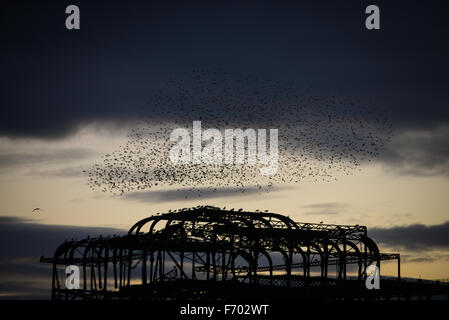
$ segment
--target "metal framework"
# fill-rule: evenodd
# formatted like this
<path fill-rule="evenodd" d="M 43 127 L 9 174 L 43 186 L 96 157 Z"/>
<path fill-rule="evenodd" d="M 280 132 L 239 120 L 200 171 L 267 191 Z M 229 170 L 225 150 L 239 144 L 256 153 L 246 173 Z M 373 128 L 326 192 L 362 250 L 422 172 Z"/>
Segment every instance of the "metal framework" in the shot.
<path fill-rule="evenodd" d="M 265 212 L 246 212 L 242 210 L 226 210 L 209 206 L 199 206 L 156 215 L 143 219 L 132 226 L 127 235 L 89 238 L 75 241 L 66 241 L 57 248 L 52 258 L 41 257 L 41 261 L 53 264 L 52 279 L 52 299 L 173 299 L 177 298 L 200 299 L 227 299 L 243 297 L 262 298 L 304 297 L 329 298 L 360 298 L 374 295 L 364 287 L 367 266 L 374 264 L 379 267 L 382 260 L 397 260 L 398 278 L 385 284 L 400 283 L 400 254 L 382 254 L 375 242 L 367 236 L 367 228 L 363 226 L 300 223 L 280 214 Z M 66 265 L 77 265 L 80 269 L 80 289 L 65 289 L 65 269 Z M 388 298 L 395 294 L 395 289 L 382 294 Z"/>

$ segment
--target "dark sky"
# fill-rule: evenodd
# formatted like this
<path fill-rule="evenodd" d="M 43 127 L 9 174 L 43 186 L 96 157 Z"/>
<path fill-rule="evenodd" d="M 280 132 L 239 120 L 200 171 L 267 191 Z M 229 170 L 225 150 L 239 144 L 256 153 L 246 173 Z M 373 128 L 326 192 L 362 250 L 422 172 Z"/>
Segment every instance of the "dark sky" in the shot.
<path fill-rule="evenodd" d="M 249 74 L 282 81 L 292 80 L 299 85 L 316 87 L 320 90 L 340 90 L 349 96 L 373 97 L 391 110 L 396 128 L 431 128 L 448 122 L 449 82 L 449 3 L 445 1 L 352 1 L 293 1 L 287 2 L 235 1 L 163 1 L 157 2 L 143 1 L 11 1 L 2 4 L 0 26 L 1 50 L 1 67 L 0 135 L 60 138 L 74 131 L 79 124 L 97 120 L 114 120 L 118 122 L 136 117 L 138 109 L 165 80 L 179 77 L 194 69 L 219 69 L 238 74 Z M 368 4 L 377 4 L 381 11 L 381 31 L 369 31 L 364 28 L 365 9 Z M 81 31 L 65 30 L 65 6 L 76 3 L 81 9 Z M 150 110 L 156 118 L 159 110 Z"/>

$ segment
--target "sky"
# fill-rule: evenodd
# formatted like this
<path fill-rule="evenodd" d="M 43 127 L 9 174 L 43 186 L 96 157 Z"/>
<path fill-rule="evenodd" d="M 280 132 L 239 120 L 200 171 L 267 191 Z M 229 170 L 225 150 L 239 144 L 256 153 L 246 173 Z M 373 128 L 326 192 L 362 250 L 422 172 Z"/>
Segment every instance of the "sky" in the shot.
<path fill-rule="evenodd" d="M 288 215 L 296 221 L 367 225 L 370 236 L 379 244 L 381 252 L 401 252 L 403 277 L 430 279 L 449 279 L 449 43 L 448 1 L 351 1 L 214 1 L 164 2 L 142 1 L 77 1 L 81 14 L 81 30 L 67 30 L 65 9 L 72 1 L 12 1 L 2 4 L 0 11 L 1 66 L 0 129 L 0 298 L 48 298 L 51 276 L 48 266 L 38 263 L 40 255 L 51 256 L 58 243 L 71 238 L 82 238 L 88 235 L 124 233 L 139 219 L 172 209 L 205 205 L 225 206 L 252 210 L 261 209 Z M 201 193 L 189 191 L 192 185 L 175 184 L 128 190 L 122 194 L 103 192 L 101 188 L 93 188 L 88 172 L 98 179 L 94 166 L 135 141 L 134 133 L 144 128 L 186 126 L 198 119 L 205 110 L 216 119 L 224 119 L 236 128 L 247 114 L 257 128 L 270 123 L 282 132 L 297 133 L 310 137 L 322 131 L 306 126 L 314 112 L 341 119 L 346 130 L 356 114 L 369 126 L 382 117 L 391 127 L 391 132 L 378 127 L 373 134 L 384 142 L 378 153 L 369 160 L 359 159 L 358 165 L 341 170 L 325 160 L 343 154 L 342 163 L 347 164 L 347 150 L 337 142 L 332 150 L 325 149 L 326 159 L 307 158 L 312 163 L 332 167 L 332 181 L 302 180 L 296 183 L 277 182 L 269 192 L 259 192 L 249 178 L 245 192 L 239 192 L 236 183 L 210 190 L 217 180 L 206 178 L 195 186 Z M 206 70 L 205 98 L 216 91 L 207 86 L 218 81 L 219 90 L 230 88 L 230 97 L 194 110 L 182 105 L 187 101 L 181 94 L 197 87 L 193 76 L 197 70 Z M 381 14 L 381 30 L 365 29 L 365 7 L 370 4 L 378 4 Z M 305 148 L 310 155 L 320 137 L 307 140 L 288 155 L 281 153 L 280 157 L 297 156 Z M 395 264 L 385 263 L 381 275 L 395 275 Z M 288 95 L 278 96 L 279 89 L 294 87 Z M 303 119 L 295 112 L 307 102 Z M 257 107 L 247 109 L 247 101 L 255 101 Z M 324 140 L 332 143 L 336 130 Z M 268 102 L 262 109 L 256 102 Z M 166 99 L 156 99 L 162 93 Z"/>

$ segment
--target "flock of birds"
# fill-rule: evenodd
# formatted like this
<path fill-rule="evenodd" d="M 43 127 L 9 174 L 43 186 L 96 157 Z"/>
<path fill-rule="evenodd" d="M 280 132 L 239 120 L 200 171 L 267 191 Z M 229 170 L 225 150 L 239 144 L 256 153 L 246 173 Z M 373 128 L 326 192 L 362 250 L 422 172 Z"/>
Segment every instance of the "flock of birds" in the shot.
<path fill-rule="evenodd" d="M 146 106 L 142 108 L 141 120 L 129 134 L 127 143 L 111 153 L 106 154 L 88 170 L 88 185 L 92 188 L 116 194 L 148 189 L 174 187 L 188 191 L 193 196 L 201 196 L 201 190 L 219 191 L 221 187 L 233 188 L 237 192 L 244 192 L 251 187 L 267 193 L 279 184 L 296 184 L 302 181 L 325 182 L 336 180 L 339 173 L 351 174 L 358 170 L 363 162 L 374 159 L 391 139 L 393 133 L 391 125 L 384 114 L 360 102 L 338 95 L 315 96 L 306 90 L 279 81 L 273 82 L 249 76 L 241 77 L 224 72 L 195 70 L 185 79 L 169 81 L 151 97 Z M 217 128 L 222 132 L 226 129 L 278 129 L 279 153 L 278 171 L 274 176 L 260 176 L 258 165 L 250 164 L 172 164 L 168 153 L 175 142 L 170 142 L 170 133 L 177 128 L 191 129 L 194 120 L 202 121 L 202 129 Z"/>

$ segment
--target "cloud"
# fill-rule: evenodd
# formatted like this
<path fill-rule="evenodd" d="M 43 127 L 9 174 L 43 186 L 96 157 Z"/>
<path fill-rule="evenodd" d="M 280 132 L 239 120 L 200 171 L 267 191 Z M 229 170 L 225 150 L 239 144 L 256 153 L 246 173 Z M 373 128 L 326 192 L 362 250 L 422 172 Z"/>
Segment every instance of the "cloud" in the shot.
<path fill-rule="evenodd" d="M 209 199 L 231 197 L 243 197 L 249 195 L 253 195 L 262 194 L 266 191 L 257 187 L 247 187 L 243 193 L 242 188 L 238 187 L 216 188 L 206 188 L 185 189 L 171 190 L 158 190 L 142 192 L 132 192 L 125 195 L 126 199 L 144 202 L 158 203 L 170 201 L 181 201 L 187 199 L 197 198 L 204 199 Z M 286 189 L 286 187 L 279 187 L 270 192 L 273 192 Z"/>
<path fill-rule="evenodd" d="M 73 238 L 78 239 L 84 238 L 88 236 L 119 234 L 123 234 L 125 230 L 111 228 L 97 227 L 85 227 L 41 224 L 35 221 L 12 217 L 0 217 L 0 259 L 4 258 L 36 256 L 39 257 L 44 254 L 51 255 L 59 244 L 65 240 Z"/>
<path fill-rule="evenodd" d="M 75 161 L 80 159 L 84 159 L 94 154 L 94 151 L 84 148 L 73 148 L 51 149 L 40 148 L 29 152 L 4 152 L 0 153 L 0 168 L 5 169 L 10 169 L 10 168 L 36 164 L 65 163 L 69 161 Z"/>
<path fill-rule="evenodd" d="M 406 226 L 396 226 L 389 228 L 384 228 L 378 227 L 369 229 L 369 236 L 376 240 L 375 241 L 387 246 L 394 248 L 403 248 L 411 251 L 434 250 L 449 250 L 449 221 L 441 224 L 427 226 L 423 224 L 414 224 Z"/>
<path fill-rule="evenodd" d="M 301 208 L 308 210 L 303 214 L 310 215 L 333 215 L 340 214 L 348 208 L 348 205 L 343 203 L 333 202 L 327 202 L 323 203 L 316 203 L 302 206 Z"/>
<path fill-rule="evenodd" d="M 13 258 L 0 260 L 0 298 L 11 299 L 47 299 L 50 297 L 51 281 L 51 265 L 40 263 L 38 257 L 30 256 L 32 257 Z"/>
<path fill-rule="evenodd" d="M 417 257 L 413 258 L 409 257 L 410 258 L 406 258 L 404 261 L 411 263 L 432 263 L 439 259 L 437 259 L 433 257 Z"/>
<path fill-rule="evenodd" d="M 32 220 L 24 219 L 15 217 L 5 216 L 0 218 L 0 298 L 10 299 L 17 298 L 47 299 L 50 297 L 51 279 L 51 270 L 50 265 L 39 262 L 41 256 L 52 256 L 57 246 L 65 240 L 73 238 L 78 239 L 84 238 L 88 235 L 93 236 L 119 234 L 123 234 L 127 231 L 119 229 L 98 227 L 85 227 L 54 225 L 44 225 Z"/>
<path fill-rule="evenodd" d="M 397 133 L 391 144 L 387 148 L 380 156 L 380 161 L 391 171 L 398 174 L 408 175 L 427 176 L 440 175 L 449 176 L 449 145 L 448 141 L 449 133 L 449 126 L 441 126 L 436 128 L 417 130 L 406 130 Z"/>
<path fill-rule="evenodd" d="M 318 203 L 307 205 L 302 206 L 302 208 L 323 209 L 338 209 L 347 208 L 347 205 L 342 203 L 334 202 L 327 202 L 325 203 Z"/>
<path fill-rule="evenodd" d="M 449 261 L 449 254 L 448 252 L 436 251 L 430 251 L 426 254 L 425 252 L 416 252 L 412 251 L 405 254 L 401 254 L 401 261 L 408 263 L 432 263 L 442 261 Z"/>

